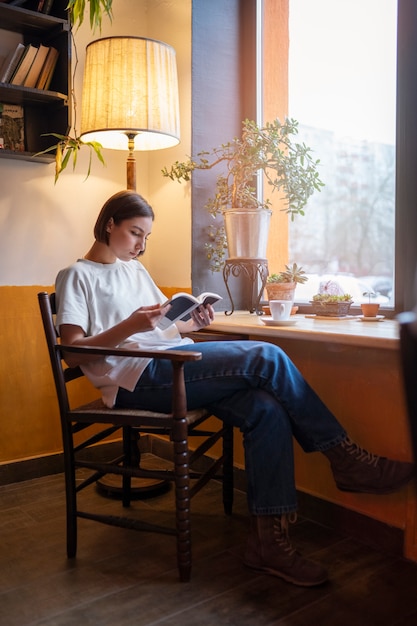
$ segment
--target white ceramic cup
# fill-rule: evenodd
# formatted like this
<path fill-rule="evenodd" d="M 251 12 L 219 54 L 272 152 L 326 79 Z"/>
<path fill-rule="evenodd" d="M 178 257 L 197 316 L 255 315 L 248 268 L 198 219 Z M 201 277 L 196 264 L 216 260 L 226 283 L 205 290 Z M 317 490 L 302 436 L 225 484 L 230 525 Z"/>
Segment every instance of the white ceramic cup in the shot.
<path fill-rule="evenodd" d="M 294 302 L 287 300 L 270 300 L 269 305 L 272 317 L 274 321 L 284 321 L 289 319 L 291 314 L 291 310 Z"/>

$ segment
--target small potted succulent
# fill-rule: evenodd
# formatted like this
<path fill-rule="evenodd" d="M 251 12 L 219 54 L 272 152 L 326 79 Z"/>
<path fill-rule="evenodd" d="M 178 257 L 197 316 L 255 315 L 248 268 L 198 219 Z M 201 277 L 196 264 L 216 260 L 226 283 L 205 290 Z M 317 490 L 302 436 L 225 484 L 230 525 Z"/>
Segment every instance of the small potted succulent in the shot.
<path fill-rule="evenodd" d="M 313 313 L 320 316 L 337 317 L 345 317 L 348 315 L 350 307 L 353 301 L 350 294 L 336 295 L 325 293 L 320 293 L 313 296 L 313 300 L 311 301 Z"/>
<path fill-rule="evenodd" d="M 377 317 L 380 305 L 379 303 L 371 302 L 371 299 L 376 297 L 376 293 L 372 291 L 362 293 L 363 297 L 368 297 L 368 303 L 361 303 L 361 309 L 364 317 Z"/>
<path fill-rule="evenodd" d="M 308 278 L 304 270 L 295 263 L 291 265 L 285 265 L 285 270 L 278 273 L 272 273 L 267 279 L 266 286 L 265 286 L 268 298 L 268 300 L 294 300 L 294 295 L 297 283 L 304 284 L 308 279 Z"/>
<path fill-rule="evenodd" d="M 350 294 L 344 292 L 338 281 L 328 280 L 319 284 L 319 292 L 313 296 L 313 300 L 311 301 L 313 313 L 319 316 L 334 317 L 345 317 L 348 315 L 350 307 L 353 302 L 352 297 Z"/>

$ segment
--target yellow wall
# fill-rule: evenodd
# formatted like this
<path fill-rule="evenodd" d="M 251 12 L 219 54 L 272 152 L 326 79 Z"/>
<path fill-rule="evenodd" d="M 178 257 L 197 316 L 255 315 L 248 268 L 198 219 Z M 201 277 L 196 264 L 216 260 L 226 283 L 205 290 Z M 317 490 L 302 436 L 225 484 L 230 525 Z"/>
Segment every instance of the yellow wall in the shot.
<path fill-rule="evenodd" d="M 59 416 L 52 375 L 36 296 L 39 291 L 53 291 L 51 284 L 46 286 L 0 287 L 0 424 L 0 464 L 56 453 L 62 450 Z M 86 402 L 99 396 L 87 381 L 77 381 L 71 390 L 73 402 Z M 163 289 L 168 298 L 173 289 Z"/>
<path fill-rule="evenodd" d="M 46 287 L 32 286 L 28 287 L 0 287 L 0 317 L 2 321 L 0 331 L 0 370 L 1 376 L 0 413 L 2 417 L 0 424 L 0 463 L 58 452 L 62 449 L 57 407 L 51 371 L 38 307 L 36 294 Z"/>
<path fill-rule="evenodd" d="M 0 287 L 0 372 L 1 378 L 0 411 L 2 418 L 0 424 L 0 462 L 32 456 L 60 449 L 60 438 L 59 425 L 53 418 L 55 402 L 44 344 L 42 340 L 40 321 L 35 297 L 36 287 L 23 288 L 13 287 Z"/>

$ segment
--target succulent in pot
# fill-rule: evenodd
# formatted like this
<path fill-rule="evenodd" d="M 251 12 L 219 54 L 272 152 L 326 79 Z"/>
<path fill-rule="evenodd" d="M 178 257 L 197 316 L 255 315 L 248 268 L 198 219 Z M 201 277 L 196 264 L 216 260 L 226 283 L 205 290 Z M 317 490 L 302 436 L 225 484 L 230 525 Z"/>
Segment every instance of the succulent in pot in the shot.
<path fill-rule="evenodd" d="M 372 291 L 362 293 L 363 297 L 368 297 L 368 303 L 361 303 L 361 309 L 364 317 L 376 317 L 378 313 L 380 305 L 379 303 L 371 302 L 371 298 L 376 298 L 376 293 Z"/>
<path fill-rule="evenodd" d="M 320 316 L 335 317 L 345 317 L 348 315 L 350 307 L 353 302 L 351 294 L 343 294 L 339 295 L 327 293 L 314 294 L 312 302 L 311 300 L 313 313 Z"/>
<path fill-rule="evenodd" d="M 294 295 L 297 283 L 303 284 L 309 279 L 303 269 L 295 263 L 291 265 L 285 265 L 285 270 L 278 273 L 273 273 L 269 275 L 265 286 L 268 298 L 268 300 L 294 300 Z"/>

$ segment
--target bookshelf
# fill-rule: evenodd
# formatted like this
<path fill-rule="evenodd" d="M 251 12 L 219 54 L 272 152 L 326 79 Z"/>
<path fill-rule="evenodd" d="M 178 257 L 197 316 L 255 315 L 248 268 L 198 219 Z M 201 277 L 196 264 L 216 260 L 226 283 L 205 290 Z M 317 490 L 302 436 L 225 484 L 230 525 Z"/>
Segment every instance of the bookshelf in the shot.
<path fill-rule="evenodd" d="M 70 27 L 66 10 L 67 0 L 54 0 L 50 14 L 45 14 L 37 11 L 38 0 L 28 0 L 21 7 L 0 2 L 0 34 L 11 34 L 25 45 L 30 43 L 38 46 L 42 44 L 55 47 L 59 52 L 58 60 L 49 88 L 44 90 L 5 83 L 0 83 L 0 103 L 22 105 L 24 110 L 24 126 L 25 148 L 24 152 L 0 149 L 0 157 L 49 163 L 54 160 L 54 153 L 35 157 L 34 154 L 57 143 L 54 137 L 42 137 L 42 134 L 53 132 L 67 135 L 70 125 L 71 104 L 70 73 L 71 49 Z"/>

